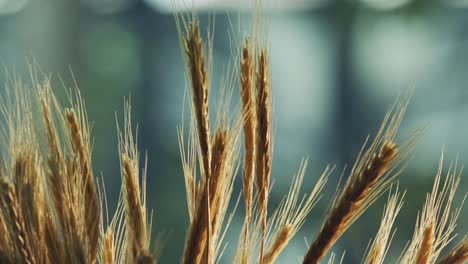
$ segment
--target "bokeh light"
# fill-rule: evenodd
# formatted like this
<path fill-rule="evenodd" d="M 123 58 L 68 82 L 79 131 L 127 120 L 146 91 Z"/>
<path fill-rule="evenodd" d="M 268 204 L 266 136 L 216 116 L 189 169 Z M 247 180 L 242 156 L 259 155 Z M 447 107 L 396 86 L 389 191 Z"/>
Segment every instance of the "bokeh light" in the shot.
<path fill-rule="evenodd" d="M 5 14 L 10 14 L 15 13 L 20 11 L 28 4 L 29 0 L 0 0 L 0 15 Z"/>

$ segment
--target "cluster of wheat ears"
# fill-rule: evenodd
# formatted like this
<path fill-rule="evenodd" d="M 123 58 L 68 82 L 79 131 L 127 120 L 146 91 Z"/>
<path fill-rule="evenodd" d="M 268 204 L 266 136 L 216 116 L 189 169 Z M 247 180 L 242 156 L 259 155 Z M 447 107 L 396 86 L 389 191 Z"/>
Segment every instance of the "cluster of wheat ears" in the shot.
<path fill-rule="evenodd" d="M 119 133 L 119 152 L 122 184 L 119 204 L 113 217 L 108 218 L 104 188 L 93 175 L 90 128 L 81 96 L 76 88 L 68 89 L 69 107 L 63 108 L 52 91 L 50 78 L 38 78 L 37 72 L 33 69 L 31 87 L 14 77 L 1 99 L 2 125 L 1 133 L 3 161 L 0 172 L 0 263 L 140 263 L 156 263 L 158 254 L 151 242 L 151 217 L 146 206 L 146 161 L 141 163 L 130 121 L 130 106 L 126 105 L 124 126 Z M 191 107 L 190 128 L 184 134 L 183 125 L 179 131 L 182 163 L 190 221 L 181 263 L 217 263 L 223 255 L 225 234 L 234 213 L 228 213 L 230 203 L 236 203 L 232 197 L 235 178 L 241 168 L 245 220 L 240 236 L 228 240 L 238 241 L 232 263 L 273 263 L 304 223 L 310 211 L 316 203 L 332 169 L 327 167 L 308 195 L 299 195 L 307 162 L 303 162 L 286 195 L 278 207 L 271 212 L 268 207 L 273 147 L 271 121 L 271 92 L 269 54 L 266 41 L 254 30 L 252 36 L 242 41 L 236 57 L 241 102 L 237 112 L 228 110 L 229 100 L 233 94 L 233 89 L 226 90 L 219 108 L 214 130 L 209 119 L 209 86 L 211 62 L 211 34 L 206 42 L 202 40 L 197 15 L 176 17 L 182 46 L 186 61 Z M 388 201 L 383 211 L 380 227 L 363 258 L 365 263 L 383 263 L 394 231 L 392 226 L 403 204 L 404 194 L 395 187 L 395 178 L 401 171 L 401 163 L 419 135 L 418 131 L 402 142 L 397 142 L 395 137 L 409 100 L 408 94 L 399 97 L 386 115 L 380 129 L 375 137 L 364 144 L 342 188 L 338 190 L 320 229 L 300 260 L 304 263 L 318 263 L 323 260 L 334 244 L 377 198 L 389 189 Z M 416 220 L 414 234 L 399 259 L 399 263 L 464 263 L 468 258 L 468 241 L 465 237 L 456 245 L 442 252 L 455 238 L 454 230 L 460 211 L 452 206 L 462 170 L 455 165 L 443 174 L 441 160 L 433 188 Z M 328 263 L 335 261 L 332 252 Z"/>

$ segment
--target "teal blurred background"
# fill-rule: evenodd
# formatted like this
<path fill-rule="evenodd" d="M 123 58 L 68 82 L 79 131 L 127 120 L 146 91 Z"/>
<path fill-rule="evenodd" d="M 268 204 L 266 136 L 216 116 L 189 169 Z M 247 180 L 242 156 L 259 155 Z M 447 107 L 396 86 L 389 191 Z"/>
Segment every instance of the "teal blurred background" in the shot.
<path fill-rule="evenodd" d="M 403 139 L 414 130 L 428 125 L 428 129 L 411 155 L 406 169 L 400 177 L 400 188 L 408 190 L 405 204 L 396 223 L 397 229 L 387 260 L 395 260 L 412 234 L 417 212 L 431 188 L 443 145 L 446 153 L 446 169 L 450 160 L 457 159 L 462 165 L 468 161 L 468 0 L 363 0 L 359 1 L 307 0 L 277 0 L 265 3 L 264 13 L 270 27 L 272 86 L 274 99 L 275 149 L 272 177 L 275 182 L 271 200 L 271 211 L 286 193 L 290 182 L 304 156 L 310 159 L 303 190 L 309 191 L 327 164 L 335 164 L 337 168 L 326 188 L 323 198 L 312 212 L 305 225 L 280 257 L 278 263 L 295 263 L 306 250 L 305 238 L 311 241 L 323 218 L 327 202 L 331 199 L 340 173 L 346 164 L 351 165 L 367 135 L 375 133 L 388 107 L 402 91 L 415 87 L 414 95 L 400 133 Z M 139 148 L 149 156 L 148 207 L 154 210 L 153 235 L 163 233 L 162 263 L 177 263 L 182 252 L 188 217 L 176 128 L 181 121 L 185 82 L 184 66 L 170 0 L 0 0 L 0 60 L 6 69 L 28 76 L 27 62 L 34 59 L 44 72 L 53 72 L 55 86 L 61 86 L 59 76 L 67 84 L 72 84 L 72 71 L 85 99 L 89 117 L 93 124 L 95 172 L 104 176 L 110 209 L 114 209 L 120 189 L 115 113 L 121 120 L 125 96 L 131 95 L 134 122 L 139 124 Z M 216 14 L 214 45 L 214 75 L 211 101 L 215 100 L 233 48 L 229 38 L 240 40 L 248 30 L 251 18 L 249 1 L 205 0 L 194 1 L 193 6 L 200 11 L 201 24 L 206 27 L 210 16 Z M 370 239 L 377 232 L 385 195 L 346 234 L 333 249 L 339 256 L 346 250 L 345 263 L 359 263 Z M 461 214 L 457 232 L 462 236 L 468 232 L 467 213 L 465 209 Z M 241 206 L 229 232 L 238 235 L 243 219 Z M 226 240 L 229 244 L 222 263 L 229 263 L 237 236 Z M 461 183 L 455 204 L 459 205 L 468 189 L 465 176 Z M 231 29 L 231 24 L 237 25 L 239 17 L 246 30 Z M 240 192 L 241 182 L 238 175 L 234 197 Z M 188 0 L 181 12 L 193 7 Z"/>

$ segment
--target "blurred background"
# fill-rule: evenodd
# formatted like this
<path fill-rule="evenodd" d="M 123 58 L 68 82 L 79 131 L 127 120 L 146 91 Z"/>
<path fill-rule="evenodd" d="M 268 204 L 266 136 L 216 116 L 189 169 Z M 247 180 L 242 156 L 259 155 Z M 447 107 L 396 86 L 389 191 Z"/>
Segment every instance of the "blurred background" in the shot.
<path fill-rule="evenodd" d="M 446 169 L 452 159 L 468 165 L 468 0 L 275 0 L 265 2 L 264 14 L 269 24 L 272 83 L 274 102 L 275 148 L 272 176 L 275 182 L 271 200 L 271 211 L 286 193 L 303 157 L 310 158 L 303 190 L 309 192 L 328 163 L 337 166 L 320 203 L 313 210 L 305 225 L 280 257 L 278 263 L 296 262 L 306 251 L 306 241 L 312 240 L 324 216 L 327 203 L 331 198 L 342 169 L 353 162 L 367 135 L 374 135 L 388 107 L 400 93 L 415 87 L 413 98 L 400 132 L 401 139 L 423 126 L 429 127 L 411 154 L 406 169 L 400 177 L 400 188 L 408 190 L 405 204 L 396 223 L 397 229 L 387 260 L 395 260 L 412 234 L 417 213 L 432 185 L 441 153 L 445 146 Z M 27 62 L 35 59 L 44 72 L 52 72 L 57 86 L 61 87 L 60 77 L 68 85 L 72 85 L 74 76 L 86 101 L 89 118 L 93 123 L 95 173 L 104 175 L 110 210 L 114 210 L 120 187 L 115 116 L 122 117 L 124 97 L 131 95 L 134 122 L 139 124 L 139 148 L 149 156 L 148 207 L 154 210 L 153 235 L 163 234 L 162 263 L 177 263 L 182 252 L 188 217 L 176 128 L 181 123 L 185 81 L 184 65 L 176 29 L 171 0 L 0 0 L 0 60 L 5 68 L 28 78 Z M 251 22 L 250 4 L 249 0 L 188 0 L 175 5 L 178 13 L 197 8 L 204 28 L 215 13 L 214 66 L 210 101 L 215 101 L 233 49 L 249 31 Z M 371 238 L 377 231 L 386 193 L 339 241 L 333 250 L 340 256 L 346 251 L 344 263 L 359 263 Z M 463 177 L 454 206 L 459 206 L 468 190 L 468 181 Z M 468 232 L 467 213 L 465 209 L 461 214 L 457 232 L 462 236 Z M 242 206 L 229 231 L 237 235 L 243 220 Z M 228 238 L 229 245 L 222 263 L 229 263 L 237 240 Z M 239 174 L 234 197 L 240 192 L 241 183 Z"/>

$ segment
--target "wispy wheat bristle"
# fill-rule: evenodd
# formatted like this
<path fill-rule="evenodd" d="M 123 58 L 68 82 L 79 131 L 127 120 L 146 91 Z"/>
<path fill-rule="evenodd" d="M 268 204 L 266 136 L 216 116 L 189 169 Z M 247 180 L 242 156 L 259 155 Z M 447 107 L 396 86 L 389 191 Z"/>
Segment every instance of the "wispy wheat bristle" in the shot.
<path fill-rule="evenodd" d="M 388 200 L 384 210 L 379 229 L 375 238 L 366 256 L 364 263 L 367 264 L 381 264 L 383 263 L 390 243 L 392 238 L 392 228 L 397 216 L 399 213 L 403 205 L 404 194 L 400 196 L 399 192 L 397 187 L 394 193 L 390 192 Z"/>
<path fill-rule="evenodd" d="M 400 263 L 435 263 L 442 251 L 454 237 L 454 232 L 456 225 L 456 221 L 460 213 L 460 209 L 454 209 L 452 205 L 456 191 L 460 182 L 461 170 L 456 164 L 451 164 L 446 174 L 444 181 L 442 183 L 443 167 L 443 155 L 442 155 L 431 193 L 427 197 L 422 210 L 418 217 L 413 237 L 400 260 Z"/>

